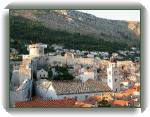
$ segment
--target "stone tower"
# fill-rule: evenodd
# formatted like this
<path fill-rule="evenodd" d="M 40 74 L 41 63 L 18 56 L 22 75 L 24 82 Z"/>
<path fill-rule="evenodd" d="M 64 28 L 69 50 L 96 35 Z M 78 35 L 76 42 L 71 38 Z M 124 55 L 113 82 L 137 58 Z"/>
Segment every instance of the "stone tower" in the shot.
<path fill-rule="evenodd" d="M 28 46 L 29 55 L 35 57 L 39 57 L 44 55 L 44 48 L 47 48 L 47 45 L 40 43 L 36 43 L 38 44 L 32 44 Z"/>
<path fill-rule="evenodd" d="M 120 68 L 118 67 L 116 62 L 110 62 L 108 67 L 107 70 L 107 83 L 110 88 L 114 91 L 116 92 L 120 91 L 120 78 L 121 80 L 120 72 Z"/>

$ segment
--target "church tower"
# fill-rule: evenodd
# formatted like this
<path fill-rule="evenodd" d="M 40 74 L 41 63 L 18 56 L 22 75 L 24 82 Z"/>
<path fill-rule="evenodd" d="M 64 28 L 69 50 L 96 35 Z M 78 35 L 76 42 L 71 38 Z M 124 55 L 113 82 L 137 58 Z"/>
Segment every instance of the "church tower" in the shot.
<path fill-rule="evenodd" d="M 120 91 L 120 77 L 121 79 L 120 75 L 120 71 L 118 66 L 117 68 L 117 63 L 113 61 L 112 60 L 109 64 L 108 68 L 107 69 L 107 83 L 110 88 L 114 91 L 116 92 Z"/>

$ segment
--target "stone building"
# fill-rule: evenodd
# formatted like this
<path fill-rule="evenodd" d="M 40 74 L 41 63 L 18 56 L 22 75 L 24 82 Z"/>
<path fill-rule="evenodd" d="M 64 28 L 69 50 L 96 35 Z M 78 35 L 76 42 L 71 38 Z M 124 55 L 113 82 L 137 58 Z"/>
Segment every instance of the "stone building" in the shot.
<path fill-rule="evenodd" d="M 109 64 L 108 68 L 107 69 L 107 83 L 108 85 L 112 90 L 117 92 L 120 91 L 120 82 L 122 75 L 121 77 L 120 69 L 117 65 L 117 62 L 115 62 L 111 61 Z"/>
<path fill-rule="evenodd" d="M 11 82 L 10 89 L 10 105 L 13 107 L 15 103 L 15 102 L 20 101 L 27 101 L 31 100 L 32 96 L 31 98 L 32 94 L 32 80 L 30 79 L 26 79 L 22 82 L 18 82 L 14 84 L 12 83 Z"/>
<path fill-rule="evenodd" d="M 48 72 L 42 68 L 43 69 L 37 70 L 37 79 L 46 78 L 48 78 Z"/>
<path fill-rule="evenodd" d="M 47 45 L 40 43 L 36 43 L 38 44 L 33 44 L 29 45 L 27 49 L 29 50 L 29 55 L 35 57 L 43 56 L 44 54 L 44 48 L 47 48 Z"/>
<path fill-rule="evenodd" d="M 65 81 L 50 81 L 43 79 L 42 79 L 36 82 L 36 95 L 42 97 L 44 99 L 60 99 L 75 98 L 77 100 L 85 100 L 90 97 L 93 96 L 99 95 L 103 95 L 104 92 L 110 92 L 111 90 L 107 84 L 105 83 L 93 80 L 89 80 L 85 82 L 79 81 L 81 80 Z"/>

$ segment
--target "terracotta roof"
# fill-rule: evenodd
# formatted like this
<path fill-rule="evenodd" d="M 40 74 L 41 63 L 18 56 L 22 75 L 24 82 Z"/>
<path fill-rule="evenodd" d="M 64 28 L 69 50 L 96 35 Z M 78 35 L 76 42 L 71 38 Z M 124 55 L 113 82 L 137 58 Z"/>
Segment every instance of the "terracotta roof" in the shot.
<path fill-rule="evenodd" d="M 76 99 L 63 99 L 59 100 L 37 100 L 31 101 L 21 102 L 17 102 L 15 103 L 15 107 L 69 107 L 74 106 L 76 101 L 74 100 Z"/>
<path fill-rule="evenodd" d="M 80 101 L 76 101 L 75 106 L 77 107 L 81 107 L 86 108 L 84 107 L 88 108 L 86 107 L 92 107 L 92 104 L 91 104 L 84 102 Z"/>
<path fill-rule="evenodd" d="M 128 106 L 128 101 L 120 100 L 115 100 L 111 103 L 114 105 L 123 106 Z"/>
<path fill-rule="evenodd" d="M 52 84 L 55 90 L 58 95 L 69 94 L 73 94 L 88 93 L 92 93 L 103 92 L 107 92 L 111 91 L 110 87 L 105 83 L 100 81 L 93 80 L 89 80 L 85 82 L 84 83 L 80 81 L 53 81 Z"/>

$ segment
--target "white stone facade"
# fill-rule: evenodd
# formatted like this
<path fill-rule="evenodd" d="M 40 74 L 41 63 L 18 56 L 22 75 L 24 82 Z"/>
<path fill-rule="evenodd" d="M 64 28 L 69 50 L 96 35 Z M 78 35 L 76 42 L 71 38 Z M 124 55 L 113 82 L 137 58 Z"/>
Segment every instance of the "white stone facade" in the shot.
<path fill-rule="evenodd" d="M 58 95 L 57 98 L 58 99 L 73 98 L 79 101 L 83 101 L 93 96 L 101 96 L 102 94 L 102 92 L 99 93 L 88 93 L 76 94 L 62 95 Z"/>
<path fill-rule="evenodd" d="M 88 93 L 76 94 L 58 95 L 56 94 L 55 90 L 52 85 L 47 89 L 43 87 L 39 86 L 36 87 L 36 95 L 37 95 L 43 98 L 44 99 L 61 99 L 70 98 L 74 98 L 74 99 L 82 101 L 88 99 L 89 97 L 99 95 L 99 96 L 102 95 L 102 92 L 96 93 Z"/>
<path fill-rule="evenodd" d="M 42 97 L 44 99 L 57 99 L 57 96 L 55 91 L 53 87 L 52 86 L 51 84 L 48 88 L 43 87 L 39 85 L 37 87 L 36 85 L 35 92 L 36 90 L 36 95 Z"/>
<path fill-rule="evenodd" d="M 79 76 L 79 79 L 83 81 L 81 82 L 84 82 L 90 79 L 94 80 L 94 72 L 85 72 Z"/>
<path fill-rule="evenodd" d="M 48 46 L 40 43 L 38 44 L 33 44 L 28 46 L 29 54 L 31 56 L 40 57 L 38 56 L 43 56 L 44 54 L 44 48 L 46 48 Z"/>
<path fill-rule="evenodd" d="M 12 106 L 16 103 L 14 102 L 21 101 L 27 101 L 31 99 L 32 91 L 32 80 L 28 79 L 27 79 L 23 81 L 19 87 L 16 86 L 15 88 L 15 86 L 11 87 L 10 94 L 10 103 Z"/>
<path fill-rule="evenodd" d="M 48 72 L 43 69 L 39 70 L 37 72 L 37 79 L 44 78 L 48 78 Z"/>
<path fill-rule="evenodd" d="M 120 79 L 121 81 L 120 69 L 117 65 L 117 63 L 111 62 L 110 62 L 108 67 L 107 70 L 107 83 L 110 88 L 114 91 L 116 92 L 120 91 Z"/>
<path fill-rule="evenodd" d="M 87 99 L 92 96 L 98 96 L 96 95 L 101 96 L 102 96 L 103 92 L 91 92 L 85 93 L 87 92 L 79 93 L 66 93 L 68 94 L 64 93 L 61 94 L 57 93 L 57 92 L 53 85 L 53 82 L 41 79 L 42 80 L 37 81 L 36 84 L 35 89 L 36 95 L 44 99 L 59 99 L 76 98 L 74 99 L 82 101 Z"/>
<path fill-rule="evenodd" d="M 49 58 L 47 62 L 49 64 L 53 66 L 55 62 L 58 63 L 60 62 L 62 64 L 73 65 L 77 63 L 78 64 L 88 64 L 93 65 L 94 63 L 94 58 L 72 58 L 68 57 L 68 58 L 64 56 L 56 55 L 58 56 L 51 56 L 47 57 Z M 97 63 L 99 66 L 100 60 L 99 63 Z"/>

